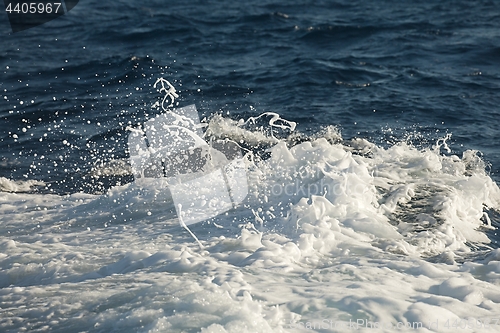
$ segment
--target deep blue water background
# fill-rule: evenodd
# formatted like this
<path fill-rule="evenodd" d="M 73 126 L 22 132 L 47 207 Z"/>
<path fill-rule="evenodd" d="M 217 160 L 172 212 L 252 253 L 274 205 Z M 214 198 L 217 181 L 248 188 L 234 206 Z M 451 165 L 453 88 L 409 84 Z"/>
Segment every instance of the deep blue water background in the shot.
<path fill-rule="evenodd" d="M 139 124 L 155 113 L 150 107 L 160 96 L 151 85 L 162 75 L 180 90 L 180 105 L 195 103 L 205 116 L 224 111 L 234 118 L 254 116 L 266 111 L 278 112 L 282 117 L 298 122 L 301 132 L 313 132 L 325 125 L 338 125 L 345 138 L 360 136 L 384 145 L 407 139 L 417 146 L 428 146 L 447 133 L 452 133 L 451 148 L 456 155 L 467 149 L 480 150 L 491 165 L 492 177 L 498 181 L 500 168 L 499 132 L 500 100 L 500 3 L 486 0 L 404 1 L 265 1 L 111 1 L 83 0 L 66 15 L 39 27 L 15 34 L 11 33 L 6 14 L 0 14 L 0 175 L 12 179 L 44 179 L 58 193 L 95 190 L 97 185 L 83 178 L 93 166 L 107 160 L 126 157 L 126 126 Z"/>

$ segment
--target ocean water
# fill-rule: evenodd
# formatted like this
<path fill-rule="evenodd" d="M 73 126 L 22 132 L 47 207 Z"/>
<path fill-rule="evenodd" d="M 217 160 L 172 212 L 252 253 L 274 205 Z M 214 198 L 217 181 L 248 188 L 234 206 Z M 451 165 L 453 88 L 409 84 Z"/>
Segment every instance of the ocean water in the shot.
<path fill-rule="evenodd" d="M 500 189 L 499 110 L 500 7 L 496 1 L 346 1 L 191 1 L 122 1 L 110 2 L 81 1 L 68 14 L 36 28 L 12 34 L 6 14 L 0 16 L 0 332 L 374 332 L 497 332 L 500 327 Z M 153 85 L 163 77 L 177 89 L 176 107 L 196 104 L 208 138 L 230 139 L 242 146 L 249 192 L 242 204 L 220 216 L 189 226 L 194 237 L 179 224 L 173 199 L 162 182 L 133 178 L 126 141 L 132 129 L 165 112 L 158 105 L 163 96 Z"/>

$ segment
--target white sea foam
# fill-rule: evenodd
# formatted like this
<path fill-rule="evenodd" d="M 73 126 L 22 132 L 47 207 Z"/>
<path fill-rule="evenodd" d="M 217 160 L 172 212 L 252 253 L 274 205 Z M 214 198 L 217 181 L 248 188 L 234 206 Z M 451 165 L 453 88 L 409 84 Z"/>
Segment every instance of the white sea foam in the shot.
<path fill-rule="evenodd" d="M 5 192 L 27 192 L 33 190 L 34 187 L 39 186 L 43 186 L 46 184 L 43 182 L 35 180 L 15 181 L 8 179 L 4 177 L 0 177 L 0 191 Z"/>
<path fill-rule="evenodd" d="M 355 330 L 362 332 L 382 331 L 449 332 L 464 326 L 466 331 L 497 332 L 500 326 L 496 321 L 500 312 L 500 250 L 487 250 L 480 259 L 469 260 L 474 245 L 486 247 L 490 241 L 486 233 L 491 228 L 485 215 L 490 210 L 500 210 L 500 189 L 484 170 L 484 165 L 474 152 L 466 151 L 463 156 L 443 155 L 438 147 L 420 150 L 403 143 L 385 149 L 365 140 L 344 141 L 332 127 L 291 148 L 287 142 L 264 133 L 241 128 L 238 123 L 222 118 L 210 124 L 213 134 L 251 141 L 266 140 L 275 143 L 264 160 L 247 155 L 249 194 L 242 206 L 209 222 L 189 227 L 203 245 L 203 250 L 177 222 L 174 203 L 163 181 L 146 179 L 114 188 L 104 195 L 75 194 L 66 196 L 0 192 L 0 330 L 7 332 L 30 331 L 149 332 L 333 332 Z"/>

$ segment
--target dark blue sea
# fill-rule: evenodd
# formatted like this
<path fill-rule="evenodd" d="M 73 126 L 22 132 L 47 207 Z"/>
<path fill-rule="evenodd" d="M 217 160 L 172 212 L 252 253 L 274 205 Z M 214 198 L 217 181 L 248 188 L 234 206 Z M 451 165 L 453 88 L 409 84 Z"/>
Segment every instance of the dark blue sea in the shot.
<path fill-rule="evenodd" d="M 383 0 L 287 1 L 111 1 L 81 0 L 69 13 L 40 26 L 13 34 L 6 13 L 0 15 L 0 331 L 75 332 L 278 332 L 343 331 L 333 324 L 355 321 L 361 324 L 380 322 L 388 332 L 420 322 L 431 331 L 441 331 L 430 323 L 463 319 L 482 332 L 495 332 L 499 327 L 485 324 L 500 313 L 500 260 L 497 231 L 500 218 L 500 3 L 488 0 L 402 1 Z M 176 107 L 195 104 L 201 117 L 215 136 L 233 138 L 247 151 L 249 195 L 239 208 L 190 229 L 200 238 L 196 241 L 177 223 L 173 201 L 156 194 L 159 188 L 136 183 L 130 171 L 127 139 L 131 130 L 165 111 L 155 106 L 163 95 L 153 86 L 160 77 L 169 81 L 177 91 Z M 314 184 L 344 188 L 342 193 L 302 191 Z M 272 114 L 296 128 L 272 126 Z M 293 193 L 275 192 L 292 184 L 296 187 Z M 349 190 L 363 186 L 361 193 Z"/>

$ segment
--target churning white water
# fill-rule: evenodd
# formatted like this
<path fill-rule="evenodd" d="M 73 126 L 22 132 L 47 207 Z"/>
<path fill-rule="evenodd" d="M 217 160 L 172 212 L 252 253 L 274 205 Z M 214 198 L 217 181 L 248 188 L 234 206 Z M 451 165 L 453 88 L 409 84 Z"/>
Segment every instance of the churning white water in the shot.
<path fill-rule="evenodd" d="M 0 178 L 0 332 L 235 332 L 395 332 L 399 331 L 430 332 L 498 332 L 500 328 L 500 252 L 490 240 L 497 234 L 493 218 L 500 209 L 500 189 L 486 172 L 484 164 L 474 151 L 467 151 L 461 156 L 445 154 L 446 137 L 427 149 L 417 149 L 403 142 L 385 149 L 363 139 L 344 140 L 333 126 L 296 143 L 249 127 L 247 122 L 238 122 L 218 116 L 209 123 L 209 133 L 214 136 L 229 137 L 247 147 L 266 145 L 265 159 L 249 151 L 245 159 L 249 193 L 244 202 L 235 209 L 208 221 L 189 226 L 202 247 L 179 225 L 174 204 L 162 181 L 145 179 L 113 188 L 103 195 L 75 194 L 64 196 L 28 193 L 30 187 L 44 185 L 31 179 L 23 183 Z M 117 163 L 105 172 L 128 173 L 124 164 Z"/>

